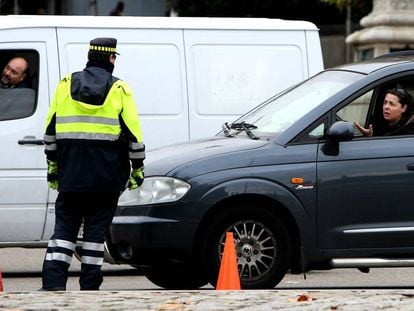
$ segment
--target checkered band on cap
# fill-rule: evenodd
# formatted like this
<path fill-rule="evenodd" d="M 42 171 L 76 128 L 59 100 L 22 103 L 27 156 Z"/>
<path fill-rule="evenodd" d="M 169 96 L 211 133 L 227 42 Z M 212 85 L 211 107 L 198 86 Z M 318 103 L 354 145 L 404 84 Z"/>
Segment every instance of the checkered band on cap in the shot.
<path fill-rule="evenodd" d="M 106 47 L 98 46 L 94 45 L 90 45 L 89 49 L 91 50 L 98 51 L 106 52 L 110 53 L 114 53 L 116 52 L 116 48 Z"/>
<path fill-rule="evenodd" d="M 90 41 L 89 50 L 93 51 L 110 53 L 114 53 L 118 54 L 116 51 L 117 40 L 114 38 L 96 38 Z"/>

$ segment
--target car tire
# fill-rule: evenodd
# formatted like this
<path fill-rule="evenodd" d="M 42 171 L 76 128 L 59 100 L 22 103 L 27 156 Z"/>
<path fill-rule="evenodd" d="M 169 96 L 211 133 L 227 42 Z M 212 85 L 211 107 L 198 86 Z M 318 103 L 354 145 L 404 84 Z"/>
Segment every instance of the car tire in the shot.
<path fill-rule="evenodd" d="M 221 209 L 221 214 L 213 217 L 213 222 L 209 224 L 204 238 L 202 256 L 204 260 L 204 269 L 210 283 L 214 286 L 216 286 L 224 244 L 226 232 L 233 232 L 236 246 L 236 253 L 241 285 L 242 289 L 270 289 L 275 287 L 283 278 L 288 270 L 291 254 L 291 244 L 287 229 L 276 215 L 268 210 L 259 206 L 246 204 L 236 207 L 230 207 L 225 210 Z"/>
<path fill-rule="evenodd" d="M 197 271 L 184 265 L 179 265 L 166 263 L 164 264 L 159 263 L 159 264 L 149 267 L 141 267 L 143 273 L 150 281 L 156 285 L 166 289 L 173 290 L 188 290 L 197 289 L 208 283 L 199 275 L 201 274 Z"/>

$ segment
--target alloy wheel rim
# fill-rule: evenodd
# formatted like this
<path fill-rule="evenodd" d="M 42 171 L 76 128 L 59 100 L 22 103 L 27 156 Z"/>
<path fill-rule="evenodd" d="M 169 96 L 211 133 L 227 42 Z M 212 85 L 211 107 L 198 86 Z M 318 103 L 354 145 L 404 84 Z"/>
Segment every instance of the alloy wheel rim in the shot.
<path fill-rule="evenodd" d="M 273 268 L 276 263 L 277 253 L 277 244 L 274 236 L 269 228 L 257 221 L 251 220 L 243 220 L 235 223 L 227 228 L 220 238 L 219 243 L 219 249 L 220 261 L 223 254 L 226 232 L 233 232 L 235 243 L 239 274 L 242 281 L 252 282 L 262 278 Z"/>

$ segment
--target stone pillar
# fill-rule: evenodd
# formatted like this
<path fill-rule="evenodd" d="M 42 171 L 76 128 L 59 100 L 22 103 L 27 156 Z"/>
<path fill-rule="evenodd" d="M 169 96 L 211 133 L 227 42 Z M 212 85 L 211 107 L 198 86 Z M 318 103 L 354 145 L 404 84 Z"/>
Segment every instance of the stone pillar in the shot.
<path fill-rule="evenodd" d="M 367 59 L 391 52 L 401 50 L 414 49 L 414 0 L 373 0 L 373 9 L 371 13 L 365 17 L 361 19 L 362 30 L 354 32 L 346 38 L 346 43 L 352 46 L 354 50 L 354 61 Z"/>

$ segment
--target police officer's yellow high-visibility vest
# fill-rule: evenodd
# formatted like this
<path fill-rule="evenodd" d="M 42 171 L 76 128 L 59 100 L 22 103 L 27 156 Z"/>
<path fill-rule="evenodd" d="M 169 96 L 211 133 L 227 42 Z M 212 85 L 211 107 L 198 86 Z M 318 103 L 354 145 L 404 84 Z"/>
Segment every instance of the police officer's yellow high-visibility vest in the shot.
<path fill-rule="evenodd" d="M 128 85 L 121 80 L 115 81 L 110 89 L 104 102 L 102 105 L 94 105 L 85 103 L 75 100 L 71 97 L 71 74 L 60 82 L 56 91 L 46 122 L 46 128 L 55 116 L 56 132 L 55 140 L 64 139 L 83 139 L 92 140 L 115 141 L 119 138 L 121 131 L 120 117 L 137 141 L 129 143 L 131 148 L 136 150 L 143 146 L 142 134 L 139 119 L 135 117 L 138 113 L 132 97 L 132 92 Z M 137 154 L 131 157 L 134 158 L 144 157 L 146 156 Z M 51 137 L 45 137 L 45 141 L 52 139 Z"/>

